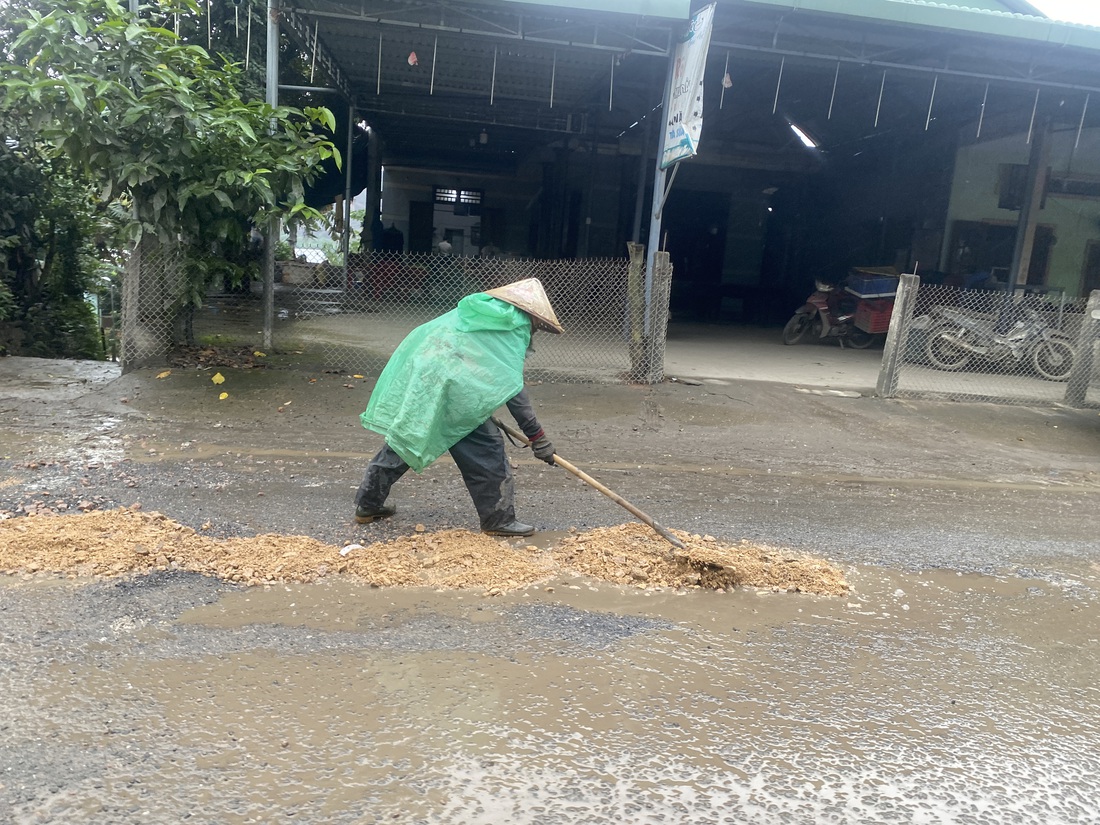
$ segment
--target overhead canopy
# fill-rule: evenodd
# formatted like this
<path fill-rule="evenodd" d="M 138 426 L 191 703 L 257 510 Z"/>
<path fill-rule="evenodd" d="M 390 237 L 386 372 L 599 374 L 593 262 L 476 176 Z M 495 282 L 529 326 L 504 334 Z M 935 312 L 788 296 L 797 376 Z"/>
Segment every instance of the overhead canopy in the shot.
<path fill-rule="evenodd" d="M 563 2 L 556 0 L 497 0 L 497 2 L 519 5 L 551 6 L 557 8 L 563 8 L 677 19 L 686 19 L 690 16 L 691 0 L 631 0 L 628 5 L 621 0 L 567 0 Z"/>
<path fill-rule="evenodd" d="M 616 0 L 574 0 L 566 6 L 556 2 L 522 3 L 499 0 L 428 2 L 421 0 L 374 0 L 366 6 L 349 0 L 291 0 L 284 4 L 283 26 L 294 36 L 300 62 L 332 68 L 339 88 L 386 138 L 387 149 L 410 165 L 445 166 L 488 129 L 484 148 L 475 158 L 465 157 L 464 163 L 499 164 L 541 142 L 590 134 L 593 118 L 613 114 L 620 122 L 652 107 L 658 99 L 673 35 L 685 26 L 688 0 L 650 0 L 627 3 Z M 630 99 L 641 88 L 644 99 Z"/>
<path fill-rule="evenodd" d="M 968 77 L 1037 88 L 1100 90 L 1100 28 L 1058 22 L 1012 11 L 1025 3 L 987 0 L 987 5 L 1000 5 L 1007 10 L 977 9 L 920 0 L 735 0 L 742 11 L 737 22 L 716 33 L 715 40 L 733 48 L 781 55 L 817 57 L 928 75 Z"/>
<path fill-rule="evenodd" d="M 507 172 L 509 164 L 546 146 L 570 147 L 617 143 L 624 135 L 638 147 L 644 129 L 633 128 L 659 104 L 668 56 L 684 25 L 686 0 L 535 0 L 370 0 L 284 0 L 283 26 L 295 37 L 299 60 L 318 67 L 318 80 L 337 87 L 385 138 L 389 164 Z M 718 0 L 708 73 L 708 106 L 726 95 L 721 117 L 710 119 L 703 142 L 714 147 L 723 127 L 760 163 L 776 162 L 776 142 L 790 136 L 780 114 L 817 127 L 834 146 L 898 121 L 889 109 L 906 111 L 906 127 L 923 130 L 957 112 L 954 121 L 1011 110 L 1024 119 L 1010 128 L 1027 130 L 1038 90 L 1045 105 L 1058 103 L 1068 126 L 1093 125 L 1100 109 L 1087 95 L 1100 89 L 1100 29 L 1046 20 L 1023 0 L 968 0 L 978 10 L 923 0 Z M 728 69 L 735 84 L 728 94 L 714 83 Z"/>

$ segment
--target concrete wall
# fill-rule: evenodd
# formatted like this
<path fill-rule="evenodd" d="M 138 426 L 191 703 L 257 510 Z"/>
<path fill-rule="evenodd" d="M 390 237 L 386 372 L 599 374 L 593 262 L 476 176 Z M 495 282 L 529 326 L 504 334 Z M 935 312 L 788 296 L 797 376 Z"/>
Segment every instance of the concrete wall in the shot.
<path fill-rule="evenodd" d="M 986 221 L 1016 223 L 1019 211 L 999 208 L 999 169 L 1002 164 L 1027 164 L 1030 150 L 1025 133 L 964 147 L 958 151 L 948 214 L 948 229 L 941 268 L 948 268 L 950 228 L 955 221 Z M 1063 288 L 1069 296 L 1080 295 L 1086 248 L 1090 240 L 1100 240 L 1100 200 L 1047 194 L 1045 207 L 1038 212 L 1037 223 L 1052 226 L 1056 237 L 1047 278 L 1047 286 Z M 1100 129 L 1089 129 L 1082 133 L 1079 146 L 1075 149 L 1076 131 L 1071 129 L 1054 133 L 1050 138 L 1050 168 L 1053 175 L 1071 175 L 1100 180 Z"/>
<path fill-rule="evenodd" d="M 500 209 L 505 218 L 497 246 L 506 254 L 527 255 L 527 229 L 530 213 L 529 207 L 540 187 L 536 169 L 522 167 L 515 176 L 491 175 L 465 172 L 459 173 L 386 166 L 382 186 L 382 221 L 387 228 L 393 224 L 404 233 L 407 247 L 410 235 L 409 216 L 410 202 L 432 202 L 434 186 L 453 187 L 466 190 L 479 189 L 483 191 L 483 210 Z M 448 233 L 461 237 L 464 255 L 476 255 L 479 249 L 473 244 L 474 227 L 482 224 L 482 217 L 456 215 L 451 207 L 436 206 L 433 223 L 439 239 Z"/>
<path fill-rule="evenodd" d="M 412 202 L 431 202 L 434 186 L 483 190 L 483 210 L 499 210 L 494 241 L 502 254 L 524 257 L 626 257 L 626 244 L 633 221 L 639 160 L 634 156 L 605 151 L 593 152 L 586 150 L 550 150 L 534 155 L 517 165 L 515 173 L 494 175 L 391 167 L 385 169 L 382 197 L 382 218 L 385 226 L 395 225 L 409 240 L 409 209 Z M 448 207 L 437 207 L 433 224 L 440 233 L 459 232 L 465 238 L 465 254 L 477 254 L 471 242 L 473 228 L 478 225 L 488 233 L 490 221 L 475 217 L 456 216 Z M 648 229 L 648 210 L 642 226 Z M 481 246 L 489 240 L 483 236 Z"/>

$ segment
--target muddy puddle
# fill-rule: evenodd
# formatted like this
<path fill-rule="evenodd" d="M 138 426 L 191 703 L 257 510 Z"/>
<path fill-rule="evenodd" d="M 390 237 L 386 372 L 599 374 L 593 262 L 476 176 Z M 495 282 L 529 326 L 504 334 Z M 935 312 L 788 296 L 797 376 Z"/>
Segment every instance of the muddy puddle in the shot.
<path fill-rule="evenodd" d="M 650 823 L 836 822 L 1079 823 L 1094 820 L 1100 748 L 1100 695 L 1096 688 L 1100 642 L 1093 569 L 1062 581 L 935 572 L 907 575 L 863 567 L 852 571 L 853 591 L 842 598 L 742 590 L 730 593 L 646 591 L 560 575 L 540 588 L 488 599 L 466 591 L 365 587 L 341 580 L 236 589 L 185 573 L 82 587 L 37 578 L 3 585 L 4 616 L 21 616 L 5 630 L 7 751 L 4 780 L 12 822 L 179 822 L 184 813 L 199 822 Z M 49 615 L 36 629 L 22 624 Z"/>
<path fill-rule="evenodd" d="M 934 421 L 936 434 L 961 426 L 963 440 L 898 440 L 900 407 L 880 407 L 849 435 L 819 428 L 822 407 L 800 408 L 772 390 L 717 408 L 667 394 L 631 418 L 638 401 L 624 390 L 544 391 L 547 420 L 562 424 L 562 449 L 669 526 L 722 537 L 761 536 L 843 560 L 850 591 L 834 597 L 737 587 L 715 590 L 611 583 L 562 567 L 520 588 L 373 587 L 332 573 L 312 582 L 266 581 L 252 586 L 157 563 L 160 547 L 112 560 L 98 578 L 62 578 L 47 569 L 0 577 L 0 822 L 148 825 L 268 823 L 445 823 L 452 825 L 591 823 L 955 823 L 970 825 L 1099 823 L 1100 784 L 1100 568 L 1095 566 L 1094 483 L 1079 480 L 1092 431 L 1082 428 L 1075 441 L 1045 439 L 1053 458 L 1035 451 L 987 461 L 986 447 L 965 435 L 983 428 Z M 351 525 L 350 502 L 368 455 L 357 420 L 363 392 L 338 375 L 311 384 L 289 375 L 264 394 L 234 383 L 223 403 L 198 373 L 185 382 L 124 377 L 94 402 L 68 403 L 85 389 L 68 383 L 46 402 L 35 375 L 5 409 L 21 420 L 0 435 L 2 516 L 136 505 L 169 513 L 201 535 L 225 539 L 270 531 L 323 538 L 330 554 L 394 535 Z M 588 489 L 574 489 L 533 462 L 520 465 L 521 495 L 547 532 L 521 546 L 543 555 L 578 528 L 618 523 L 623 514 Z M 447 529 L 470 524 L 468 496 L 451 466 L 403 483 L 400 516 L 386 530 Z M 875 469 L 868 477 L 834 472 L 840 452 Z M 1011 430 L 1015 445 L 1043 437 L 1031 423 Z M 715 430 L 677 435 L 693 415 Z M 748 430 L 722 425 L 740 414 L 760 420 Z M 823 444 L 821 461 L 803 460 L 807 444 Z M 931 570 L 940 566 L 989 571 L 993 576 Z"/>

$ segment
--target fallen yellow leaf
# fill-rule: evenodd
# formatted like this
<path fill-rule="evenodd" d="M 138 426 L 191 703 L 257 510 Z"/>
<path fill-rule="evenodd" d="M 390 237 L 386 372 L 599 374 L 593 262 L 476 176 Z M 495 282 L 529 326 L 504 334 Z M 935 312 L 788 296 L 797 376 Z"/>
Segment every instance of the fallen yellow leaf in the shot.
<path fill-rule="evenodd" d="M 155 377 L 158 379 L 163 379 L 171 375 L 171 370 L 167 370 L 160 373 Z"/>
<path fill-rule="evenodd" d="M 223 400 L 229 397 L 229 393 L 227 392 L 222 392 L 219 396 L 219 400 Z"/>
<path fill-rule="evenodd" d="M 266 353 L 257 350 L 257 351 L 252 352 L 255 357 L 266 357 Z"/>
<path fill-rule="evenodd" d="M 224 376 L 218 371 L 211 379 L 214 384 L 219 385 L 225 382 Z"/>

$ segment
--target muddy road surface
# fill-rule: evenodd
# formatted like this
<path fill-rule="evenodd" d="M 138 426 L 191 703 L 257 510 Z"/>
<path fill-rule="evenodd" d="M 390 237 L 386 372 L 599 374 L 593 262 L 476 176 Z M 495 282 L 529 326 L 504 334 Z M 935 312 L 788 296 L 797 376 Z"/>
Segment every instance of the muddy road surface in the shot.
<path fill-rule="evenodd" d="M 545 384 L 530 388 L 543 424 L 561 454 L 667 525 L 732 542 L 746 537 L 826 557 L 843 568 L 853 589 L 843 598 L 734 589 L 726 593 L 628 588 L 565 575 L 492 598 L 476 590 L 372 588 L 330 576 L 315 584 L 245 587 L 177 571 L 92 581 L 19 571 L 0 580 L 0 820 L 18 823 L 504 823 L 1100 823 L 1100 418 L 1096 412 L 873 400 L 810 394 L 788 385 L 745 382 L 647 388 Z M 310 536 L 337 545 L 477 523 L 456 469 L 445 460 L 394 488 L 397 517 L 368 527 L 353 524 L 351 499 L 367 459 L 381 443 L 357 424 L 371 381 L 305 369 L 221 370 L 225 383 L 212 383 L 212 370 L 143 371 L 120 377 L 109 367 L 0 359 L 0 517 L 23 518 L 136 505 L 222 537 L 272 532 Z M 563 472 L 515 451 L 518 514 L 549 534 L 628 521 L 626 512 Z"/>

